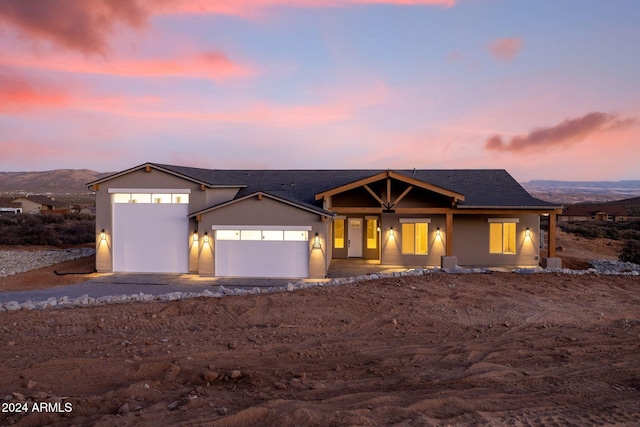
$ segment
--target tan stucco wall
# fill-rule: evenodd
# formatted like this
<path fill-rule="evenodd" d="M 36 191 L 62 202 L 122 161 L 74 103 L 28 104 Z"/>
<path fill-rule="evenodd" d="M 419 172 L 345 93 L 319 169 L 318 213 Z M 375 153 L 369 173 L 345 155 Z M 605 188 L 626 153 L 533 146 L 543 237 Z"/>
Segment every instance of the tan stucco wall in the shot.
<path fill-rule="evenodd" d="M 309 233 L 309 274 L 311 278 L 325 278 L 328 265 L 329 255 L 327 251 L 327 239 L 329 222 L 322 222 L 322 216 L 272 199 L 264 195 L 260 201 L 256 196 L 203 214 L 198 226 L 200 237 L 199 241 L 203 241 L 204 231 L 211 237 L 207 246 L 202 245 L 200 249 L 199 273 L 203 275 L 215 275 L 214 265 L 215 253 L 215 245 L 212 229 L 213 225 L 232 225 L 247 226 L 251 225 L 262 226 L 309 226 L 313 228 Z M 314 237 L 317 232 L 322 249 L 313 249 Z"/>
<path fill-rule="evenodd" d="M 453 255 L 458 258 L 458 264 L 464 266 L 537 266 L 539 262 L 539 244 L 540 216 L 535 214 L 523 214 L 519 215 L 453 215 Z M 516 226 L 516 254 L 489 254 L 489 227 L 488 218 L 518 218 L 520 222 Z M 525 237 L 525 229 L 530 228 L 530 237 Z"/>
<path fill-rule="evenodd" d="M 453 256 L 457 256 L 459 265 L 470 266 L 536 266 L 539 262 L 539 216 L 534 214 L 522 215 L 467 215 L 459 214 L 453 216 L 453 242 L 452 246 Z M 446 219 L 444 215 L 431 215 L 423 216 L 413 215 L 383 214 L 381 227 L 382 241 L 382 256 L 381 263 L 385 265 L 428 266 L 440 266 L 442 257 L 446 254 Z M 488 218 L 501 218 L 518 218 L 520 222 L 516 225 L 517 237 L 517 247 L 516 254 L 489 254 L 489 227 Z M 401 249 L 403 236 L 400 218 L 431 218 L 428 230 L 429 238 L 429 253 L 425 255 L 410 255 L 402 254 Z M 525 238 L 525 229 L 530 228 L 530 236 Z M 394 231 L 394 237 L 390 238 L 390 230 L 392 226 Z M 437 237 L 437 228 L 440 228 L 440 238 Z"/>
<path fill-rule="evenodd" d="M 444 215 L 434 215 L 424 216 L 414 215 L 382 214 L 381 234 L 382 242 L 382 256 L 381 263 L 387 265 L 426 266 L 435 266 L 440 265 L 441 256 L 446 255 L 445 240 L 446 221 Z M 428 227 L 428 254 L 424 255 L 412 255 L 402 254 L 402 227 L 400 221 L 401 218 L 427 218 L 431 221 Z M 393 227 L 394 237 L 390 236 L 391 227 Z M 440 228 L 440 238 L 437 237 L 437 228 Z"/>

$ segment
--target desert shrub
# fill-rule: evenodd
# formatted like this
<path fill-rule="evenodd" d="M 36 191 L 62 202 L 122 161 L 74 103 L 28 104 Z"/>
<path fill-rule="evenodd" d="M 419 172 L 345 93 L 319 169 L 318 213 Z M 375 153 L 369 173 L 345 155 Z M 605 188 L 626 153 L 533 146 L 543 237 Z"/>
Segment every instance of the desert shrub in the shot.
<path fill-rule="evenodd" d="M 14 215 L 0 216 L 0 245 L 49 245 L 54 246 L 90 243 L 95 242 L 95 221 L 93 217 L 87 215 L 69 214 L 72 216 L 53 214 L 34 215 L 30 214 L 18 214 Z"/>
<path fill-rule="evenodd" d="M 626 241 L 619 256 L 619 260 L 626 262 L 631 262 L 636 264 L 640 264 L 640 240 L 626 240 Z"/>

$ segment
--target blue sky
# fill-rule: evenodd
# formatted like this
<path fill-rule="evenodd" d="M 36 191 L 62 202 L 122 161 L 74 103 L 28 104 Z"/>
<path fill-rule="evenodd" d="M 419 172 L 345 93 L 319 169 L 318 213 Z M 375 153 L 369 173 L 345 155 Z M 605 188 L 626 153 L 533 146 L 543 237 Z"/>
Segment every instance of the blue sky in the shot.
<path fill-rule="evenodd" d="M 334 1 L 238 0 L 220 3 L 183 0 L 117 2 L 60 0 L 10 0 L 0 3 L 0 171 L 88 168 L 100 171 L 118 171 L 148 161 L 212 168 L 505 168 L 520 181 L 535 179 L 602 180 L 639 179 L 640 53 L 640 1 L 569 0 L 354 0 Z"/>

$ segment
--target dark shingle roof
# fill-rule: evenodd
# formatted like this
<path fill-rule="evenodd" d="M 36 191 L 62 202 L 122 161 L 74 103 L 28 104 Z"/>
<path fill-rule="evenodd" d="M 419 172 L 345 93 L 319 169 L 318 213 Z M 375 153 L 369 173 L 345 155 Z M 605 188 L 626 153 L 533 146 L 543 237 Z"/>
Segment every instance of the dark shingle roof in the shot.
<path fill-rule="evenodd" d="M 233 170 L 205 169 L 159 164 L 154 166 L 215 186 L 225 185 L 242 187 L 235 198 L 239 198 L 259 191 L 271 194 L 295 202 L 320 207 L 322 203 L 315 200 L 315 195 L 386 171 L 381 169 L 368 170 Z M 395 170 L 393 171 L 421 181 L 465 195 L 465 201 L 457 204 L 461 207 L 513 207 L 551 208 L 557 205 L 534 198 L 504 170 Z"/>

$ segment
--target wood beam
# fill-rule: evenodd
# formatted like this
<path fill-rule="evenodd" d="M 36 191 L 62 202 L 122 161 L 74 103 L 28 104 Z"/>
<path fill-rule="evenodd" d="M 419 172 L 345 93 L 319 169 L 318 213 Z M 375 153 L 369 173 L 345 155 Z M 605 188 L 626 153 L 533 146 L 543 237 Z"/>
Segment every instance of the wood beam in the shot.
<path fill-rule="evenodd" d="M 323 197 L 330 196 L 350 190 L 364 185 L 372 182 L 379 181 L 383 179 L 388 176 L 388 172 L 383 172 L 378 174 L 338 187 L 318 194 L 315 197 L 316 201 L 322 199 Z"/>
<path fill-rule="evenodd" d="M 333 207 L 330 211 L 340 214 L 349 214 L 353 213 L 374 214 L 381 214 L 383 210 L 383 207 Z"/>
<path fill-rule="evenodd" d="M 548 258 L 556 258 L 556 213 L 554 212 L 549 214 L 549 219 L 548 242 Z"/>
<path fill-rule="evenodd" d="M 366 184 L 365 183 L 364 188 L 382 205 L 384 205 L 384 203 L 382 199 Z"/>
<path fill-rule="evenodd" d="M 391 189 L 391 178 L 388 177 L 386 181 L 387 186 L 386 184 L 387 189 L 386 196 L 387 206 L 392 206 L 390 205 Z"/>
<path fill-rule="evenodd" d="M 409 185 L 400 196 L 399 196 L 391 203 L 390 207 L 392 207 L 399 203 L 414 187 L 411 185 Z"/>
<path fill-rule="evenodd" d="M 453 247 L 452 243 L 453 239 L 453 213 L 446 213 L 446 234 L 445 238 L 446 246 L 446 256 L 449 257 L 453 256 Z"/>

